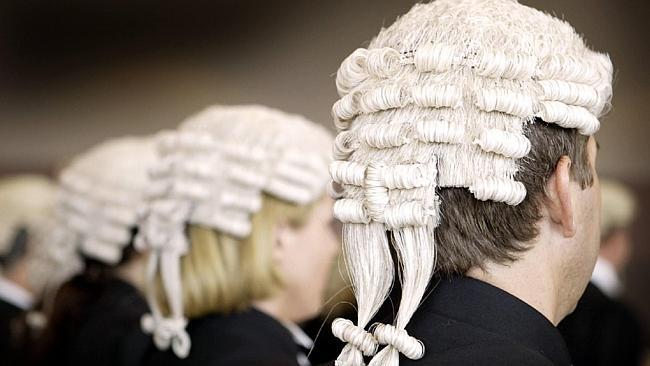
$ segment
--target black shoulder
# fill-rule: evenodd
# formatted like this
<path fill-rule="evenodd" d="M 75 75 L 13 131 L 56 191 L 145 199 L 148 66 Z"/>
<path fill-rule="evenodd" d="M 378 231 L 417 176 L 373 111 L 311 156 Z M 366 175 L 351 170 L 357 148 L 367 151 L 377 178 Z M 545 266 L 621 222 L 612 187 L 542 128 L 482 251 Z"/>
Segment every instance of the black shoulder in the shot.
<path fill-rule="evenodd" d="M 192 348 L 185 364 L 192 365 L 250 365 L 269 366 L 273 365 L 284 366 L 297 366 L 297 347 L 287 330 L 281 325 L 263 318 L 257 319 L 257 314 L 240 314 L 242 315 L 218 316 L 208 316 L 198 321 L 191 322 L 188 329 L 192 342 Z"/>
<path fill-rule="evenodd" d="M 446 350 L 442 352 L 429 354 L 425 354 L 424 359 L 419 361 L 401 360 L 400 365 L 438 365 L 455 366 L 455 365 L 472 366 L 553 366 L 552 362 L 539 353 L 535 351 L 512 342 L 497 340 L 491 341 L 484 341 Z"/>

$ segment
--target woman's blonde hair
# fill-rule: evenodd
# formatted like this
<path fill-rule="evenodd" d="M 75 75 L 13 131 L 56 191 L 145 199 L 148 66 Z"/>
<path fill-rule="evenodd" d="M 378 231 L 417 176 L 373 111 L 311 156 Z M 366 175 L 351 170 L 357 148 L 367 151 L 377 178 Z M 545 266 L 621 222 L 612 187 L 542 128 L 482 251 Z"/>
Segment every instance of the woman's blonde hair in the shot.
<path fill-rule="evenodd" d="M 171 348 L 179 358 L 187 357 L 191 347 L 191 340 L 186 330 L 187 314 L 194 316 L 207 312 L 232 311 L 249 304 L 250 300 L 273 292 L 280 282 L 272 270 L 271 235 L 278 218 L 290 220 L 303 215 L 304 206 L 317 201 L 323 194 L 328 181 L 327 166 L 331 159 L 331 135 L 322 127 L 302 117 L 261 106 L 211 106 L 184 121 L 178 130 L 162 132 L 157 138 L 159 161 L 149 172 L 152 178 L 146 206 L 141 218 L 135 244 L 138 248 L 151 250 L 147 273 L 147 298 L 152 312 L 143 318 L 143 329 L 152 335 L 157 347 L 162 350 Z M 294 205 L 284 204 L 263 197 L 263 193 Z M 169 306 L 169 312 L 165 314 L 161 306 Z M 186 303 L 192 308 L 189 312 L 184 309 Z M 155 284 L 158 275 L 162 286 Z M 253 288 L 244 290 L 249 282 Z"/>
<path fill-rule="evenodd" d="M 245 309 L 254 301 L 270 297 L 283 286 L 282 279 L 273 261 L 274 229 L 278 223 L 285 221 L 290 225 L 297 227 L 304 225 L 311 213 L 314 204 L 300 206 L 280 200 L 269 195 L 264 195 L 261 210 L 252 216 L 252 233 L 244 239 L 237 239 L 227 234 L 214 229 L 198 225 L 189 225 L 188 234 L 191 243 L 189 251 L 181 259 L 181 279 L 183 286 L 183 294 L 185 314 L 188 318 L 195 318 L 210 313 L 231 313 Z"/>

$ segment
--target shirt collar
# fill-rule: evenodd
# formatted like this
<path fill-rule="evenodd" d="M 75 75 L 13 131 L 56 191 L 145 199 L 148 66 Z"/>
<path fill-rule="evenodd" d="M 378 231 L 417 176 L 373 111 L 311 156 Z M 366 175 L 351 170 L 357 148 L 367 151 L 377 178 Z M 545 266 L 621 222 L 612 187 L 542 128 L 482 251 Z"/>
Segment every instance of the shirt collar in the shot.
<path fill-rule="evenodd" d="M 28 310 L 33 306 L 34 300 L 33 295 L 23 288 L 1 276 L 0 277 L 0 298 L 9 303 L 23 310 Z"/>
<path fill-rule="evenodd" d="M 296 355 L 298 364 L 300 366 L 310 366 L 311 364 L 307 356 L 304 352 L 309 351 L 313 346 L 313 341 L 300 327 L 295 324 L 291 322 L 282 322 L 283 326 L 288 330 L 292 337 L 294 342 L 301 348 Z"/>
<path fill-rule="evenodd" d="M 555 326 L 543 315 L 525 302 L 503 290 L 484 282 L 466 277 L 457 277 L 440 281 L 423 305 L 426 311 L 430 311 L 459 320 L 477 327 L 485 329 L 509 338 L 522 345 L 538 352 L 557 365 L 570 365 L 571 361 L 566 345 L 561 335 Z"/>
<path fill-rule="evenodd" d="M 300 327 L 295 324 L 291 322 L 283 322 L 284 327 L 289 331 L 295 343 L 299 346 L 303 348 L 308 350 L 313 347 L 313 341 Z"/>

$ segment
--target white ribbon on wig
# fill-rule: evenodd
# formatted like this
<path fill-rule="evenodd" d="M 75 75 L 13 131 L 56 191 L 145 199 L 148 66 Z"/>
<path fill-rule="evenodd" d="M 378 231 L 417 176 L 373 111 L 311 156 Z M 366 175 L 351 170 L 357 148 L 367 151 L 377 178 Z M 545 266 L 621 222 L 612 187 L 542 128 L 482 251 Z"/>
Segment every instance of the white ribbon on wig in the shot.
<path fill-rule="evenodd" d="M 147 289 L 146 294 L 151 313 L 143 316 L 141 320 L 141 327 L 145 333 L 152 334 L 156 347 L 162 350 L 166 350 L 171 346 L 174 353 L 180 358 L 187 358 L 191 347 L 191 341 L 185 328 L 187 324 L 187 319 L 183 317 L 182 301 L 180 295 L 182 291 L 180 276 L 180 253 L 176 251 L 169 251 L 153 250 L 150 255 L 147 267 L 146 283 Z M 156 274 L 160 264 L 166 296 L 170 307 L 171 316 L 167 318 L 163 316 L 156 299 Z"/>

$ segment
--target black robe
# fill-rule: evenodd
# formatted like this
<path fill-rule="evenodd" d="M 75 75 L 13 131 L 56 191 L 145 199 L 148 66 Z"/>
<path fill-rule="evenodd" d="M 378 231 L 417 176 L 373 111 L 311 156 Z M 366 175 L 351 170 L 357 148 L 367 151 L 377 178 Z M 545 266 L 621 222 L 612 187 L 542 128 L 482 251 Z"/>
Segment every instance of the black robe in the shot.
<path fill-rule="evenodd" d="M 472 278 L 461 277 L 448 280 L 440 280 L 426 298 L 406 328 L 409 334 L 421 340 L 425 346 L 425 355 L 421 360 L 415 361 L 408 360 L 402 354 L 400 365 L 450 365 L 549 366 L 567 366 L 571 364 L 570 357 L 560 333 L 552 323 L 539 312 L 518 298 L 490 284 Z"/>
<path fill-rule="evenodd" d="M 16 364 L 23 363 L 25 358 L 29 339 L 27 325 L 25 321 L 26 312 L 22 309 L 4 300 L 0 299 L 0 354 L 7 364 Z"/>
<path fill-rule="evenodd" d="M 425 346 L 425 355 L 419 360 L 411 360 L 400 354 L 400 365 L 430 366 L 571 366 L 570 356 L 561 335 L 555 326 L 539 312 L 524 302 L 512 295 L 487 283 L 467 277 L 459 277 L 451 279 L 432 280 L 431 288 L 406 328 L 409 334 L 422 341 Z M 399 285 L 391 295 L 393 306 L 387 301 L 377 318 L 384 323 L 392 323 L 392 313 L 397 310 L 399 299 Z M 333 361 L 327 365 L 334 365 Z"/>
<path fill-rule="evenodd" d="M 601 365 L 632 366 L 640 366 L 644 348 L 641 326 L 638 320 L 629 308 L 621 302 L 608 297 L 596 286 L 590 283 L 580 300 L 574 312 L 562 321 L 558 326 L 566 341 L 575 366 L 597 366 Z"/>
<path fill-rule="evenodd" d="M 188 358 L 180 360 L 171 350 L 161 351 L 157 350 L 152 344 L 144 365 L 151 366 L 170 365 L 195 366 L 239 366 L 243 365 L 258 366 L 298 366 L 297 357 L 302 350 L 297 345 L 288 329 L 271 317 L 254 309 L 250 309 L 243 312 L 229 315 L 208 315 L 190 321 L 187 328 L 191 341 L 191 348 Z"/>
<path fill-rule="evenodd" d="M 137 289 L 130 284 L 118 278 L 108 279 L 100 285 L 94 284 L 90 286 L 78 276 L 62 286 L 57 295 L 55 306 L 59 311 L 44 335 L 46 341 L 43 355 L 37 355 L 36 364 L 50 365 L 135 366 L 141 364 L 142 359 L 151 339 L 140 330 L 140 318 L 148 309 L 146 302 Z M 78 301 L 78 296 L 87 296 L 89 301 Z"/>

